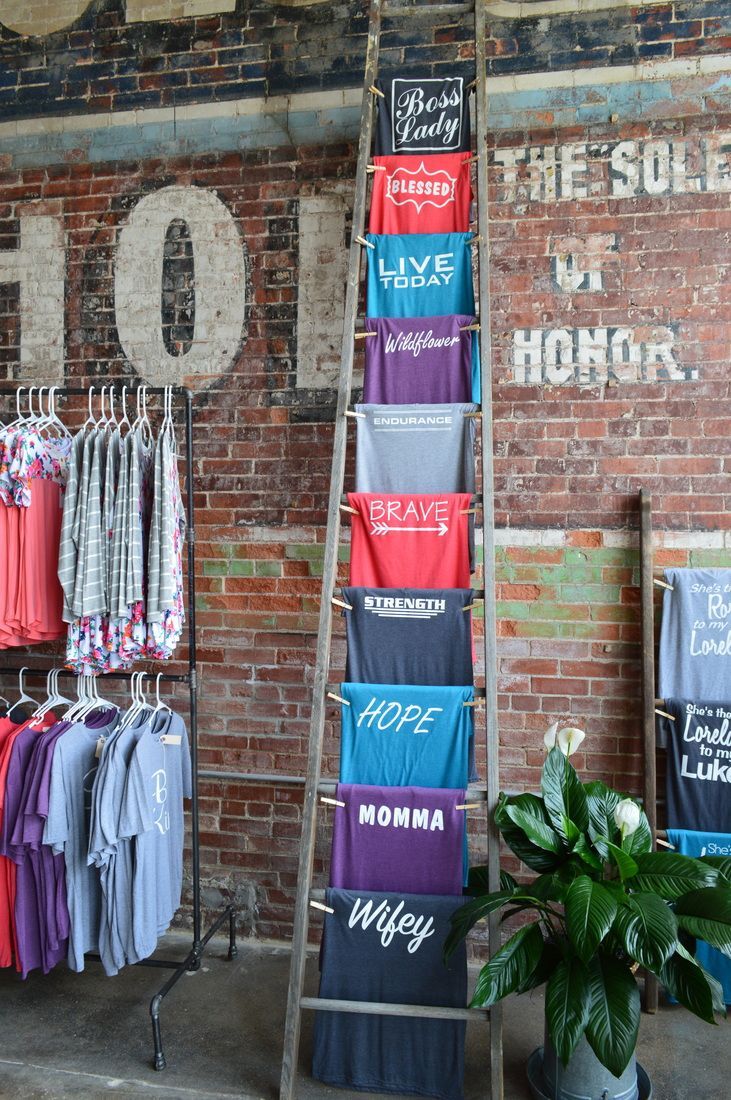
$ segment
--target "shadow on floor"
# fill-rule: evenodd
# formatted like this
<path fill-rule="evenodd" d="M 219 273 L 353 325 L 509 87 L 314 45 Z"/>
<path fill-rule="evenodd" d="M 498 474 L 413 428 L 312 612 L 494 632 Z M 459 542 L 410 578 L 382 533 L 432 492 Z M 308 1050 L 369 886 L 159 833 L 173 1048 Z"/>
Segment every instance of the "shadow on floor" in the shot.
<path fill-rule="evenodd" d="M 151 1068 L 152 1044 L 148 1011 L 150 999 L 165 979 L 165 972 L 130 967 L 115 978 L 106 978 L 97 964 L 90 964 L 81 976 L 60 968 L 45 977 L 34 972 L 24 984 L 7 971 L 0 971 L 0 1097 L 10 1100 L 42 1100 L 59 1097 L 94 1098 L 116 1093 L 125 1098 L 150 1097 L 210 1100 L 234 1096 L 242 1100 L 273 1100 L 277 1097 L 290 953 L 284 948 L 241 945 L 237 960 L 226 960 L 227 940 L 214 940 L 199 973 L 184 976 L 163 1005 L 162 1026 L 168 1069 L 158 1074 Z M 729 1095 L 728 1022 L 715 1028 L 705 1025 L 680 1007 L 663 1007 L 655 1017 L 643 1016 L 638 1056 L 653 1080 L 656 1100 L 722 1100 Z M 543 998 L 536 994 L 509 1001 L 505 1011 L 505 1100 L 530 1100 L 524 1066 L 531 1051 L 542 1042 Z M 483 1100 L 487 1095 L 487 1025 L 479 1022 L 468 1025 L 465 1100 Z M 312 1013 L 304 1013 L 298 1096 L 305 1100 L 348 1100 L 365 1095 L 330 1088 L 308 1077 Z M 171 934 L 164 944 L 165 955 L 184 957 L 190 940 Z M 308 993 L 317 993 L 316 959 L 311 959 L 308 972 Z"/>

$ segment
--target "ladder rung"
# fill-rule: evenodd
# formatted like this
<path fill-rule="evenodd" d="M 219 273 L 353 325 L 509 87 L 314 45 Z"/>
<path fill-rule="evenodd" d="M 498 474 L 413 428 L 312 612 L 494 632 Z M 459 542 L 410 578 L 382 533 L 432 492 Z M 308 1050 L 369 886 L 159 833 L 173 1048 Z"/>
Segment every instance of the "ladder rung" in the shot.
<path fill-rule="evenodd" d="M 489 1010 L 482 1008 L 464 1008 L 416 1005 L 346 1000 L 312 997 L 301 997 L 300 1007 L 322 1011 L 409 1017 L 461 1020 L 474 1020 L 481 1017 L 489 1019 Z"/>
<path fill-rule="evenodd" d="M 474 504 L 479 504 L 483 503 L 483 493 L 473 493 L 471 496 L 471 502 Z M 341 496 L 341 505 L 347 504 L 348 500 L 348 495 L 344 492 Z M 420 495 L 418 494 L 402 494 L 405 495 Z M 399 494 L 384 494 L 387 495 L 401 495 Z M 428 495 L 440 495 L 438 494 L 425 494 Z M 449 495 L 448 493 L 443 495 Z"/>
<path fill-rule="evenodd" d="M 477 800 L 481 802 L 486 801 L 487 795 L 485 786 L 469 786 L 466 792 L 467 800 Z M 322 793 L 336 791 L 338 783 L 334 780 L 321 780 L 318 784 L 318 791 Z M 324 890 L 313 890 L 309 891 L 311 900 L 324 900 L 325 894 Z"/>
<path fill-rule="evenodd" d="M 474 12 L 475 8 L 474 2 L 469 2 L 458 4 L 439 3 L 433 4 L 419 5 L 399 4 L 393 5 L 386 3 L 383 8 L 383 14 L 385 18 L 418 17 L 419 15 L 438 16 L 446 15 L 451 16 L 457 16 Z"/>

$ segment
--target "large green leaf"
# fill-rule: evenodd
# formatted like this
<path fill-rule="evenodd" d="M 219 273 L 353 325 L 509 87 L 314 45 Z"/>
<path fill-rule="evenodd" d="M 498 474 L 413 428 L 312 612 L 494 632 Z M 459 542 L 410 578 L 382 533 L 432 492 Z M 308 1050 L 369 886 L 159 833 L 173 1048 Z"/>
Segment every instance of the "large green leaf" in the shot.
<path fill-rule="evenodd" d="M 590 819 L 589 831 L 593 840 L 600 836 L 608 840 L 613 841 L 618 837 L 619 831 L 614 820 L 614 810 L 621 799 L 620 795 L 598 780 L 584 785 Z"/>
<path fill-rule="evenodd" d="M 565 859 L 565 853 L 556 854 L 548 851 L 529 840 L 523 830 L 517 827 L 508 815 L 508 809 L 512 806 L 520 808 L 548 826 L 548 819 L 542 801 L 534 795 L 528 793 L 515 796 L 508 796 L 501 794 L 494 815 L 494 819 L 505 841 L 517 857 L 531 869 L 540 872 L 547 872 L 556 869 Z"/>
<path fill-rule="evenodd" d="M 609 841 L 597 840 L 596 843 L 598 850 L 605 849 L 607 853 L 607 858 L 611 860 L 617 867 L 622 882 L 633 878 L 637 873 L 638 869 L 638 865 L 634 858 L 618 846 Z"/>
<path fill-rule="evenodd" d="M 498 891 L 488 895 L 474 898 L 456 910 L 450 917 L 451 929 L 445 941 L 444 952 L 445 958 L 449 958 L 476 923 L 506 905 L 513 898 L 513 890 L 507 891 Z"/>
<path fill-rule="evenodd" d="M 652 834 L 646 814 L 641 810 L 640 823 L 637 829 L 631 834 L 625 837 L 622 843 L 622 847 L 624 851 L 633 856 L 652 851 Z"/>
<path fill-rule="evenodd" d="M 640 998 L 635 980 L 626 964 L 607 954 L 600 953 L 591 962 L 590 971 L 591 1006 L 586 1034 L 589 1043 L 600 1062 L 615 1076 L 621 1076 L 629 1062 L 636 1047 L 640 1018 Z"/>
<path fill-rule="evenodd" d="M 698 858 L 701 863 L 707 864 L 713 868 L 718 872 L 720 878 L 731 885 L 731 857 L 727 856 L 703 856 Z"/>
<path fill-rule="evenodd" d="M 529 977 L 516 988 L 515 993 L 520 994 L 527 992 L 547 982 L 550 977 L 563 957 L 557 945 L 551 941 L 545 941 L 541 957 L 535 969 Z"/>
<path fill-rule="evenodd" d="M 723 988 L 720 982 L 706 970 L 698 960 L 679 942 L 677 949 L 677 954 L 682 958 L 689 962 L 694 963 L 700 968 L 707 982 L 711 992 L 714 1013 L 717 1013 L 725 1017 L 727 1013 Z"/>
<path fill-rule="evenodd" d="M 575 879 L 569 888 L 566 896 L 565 907 L 568 934 L 577 953 L 582 962 L 587 963 L 611 928 L 618 909 L 617 901 L 603 886 L 584 875 Z"/>
<path fill-rule="evenodd" d="M 601 858 L 599 857 L 587 839 L 585 834 L 581 834 L 578 840 L 574 845 L 572 850 L 574 855 L 578 856 L 582 862 L 599 874 L 602 871 L 603 865 Z"/>
<path fill-rule="evenodd" d="M 675 913 L 680 926 L 698 938 L 704 940 L 727 955 L 731 955 L 731 888 L 724 885 L 691 891 L 678 899 L 675 905 Z"/>
<path fill-rule="evenodd" d="M 552 823 L 561 836 L 573 843 L 576 837 L 569 823 L 573 824 L 580 831 L 587 831 L 589 824 L 589 812 L 586 793 L 573 767 L 567 758 L 559 748 L 554 748 L 548 754 L 542 771 L 541 790 L 546 810 Z"/>
<path fill-rule="evenodd" d="M 563 849 L 561 838 L 550 825 L 518 806 L 510 806 L 507 810 L 508 815 L 514 824 L 518 826 L 532 843 L 542 849 L 558 855 Z"/>
<path fill-rule="evenodd" d="M 540 927 L 536 922 L 521 928 L 506 942 L 482 969 L 479 974 L 474 995 L 471 1003 L 471 1007 L 490 1006 L 515 990 L 530 977 L 537 966 L 542 955 L 544 942 Z"/>
<path fill-rule="evenodd" d="M 588 1023 L 591 1001 L 588 970 L 577 956 L 570 956 L 561 960 L 546 984 L 545 1010 L 549 1033 L 557 1053 L 565 1067 L 569 1060 Z"/>
<path fill-rule="evenodd" d="M 675 917 L 666 902 L 653 893 L 637 893 L 628 897 L 626 905 L 618 906 L 614 926 L 628 955 L 653 972 L 658 972 L 677 947 L 677 925 Z"/>
<path fill-rule="evenodd" d="M 701 967 L 691 958 L 676 952 L 665 963 L 658 975 L 666 989 L 673 997 L 701 1019 L 712 1024 L 716 1023 L 714 1015 L 713 992 Z"/>
<path fill-rule="evenodd" d="M 540 873 L 553 871 L 560 866 L 566 857 L 564 853 L 557 855 L 549 852 L 533 844 L 521 829 L 515 827 L 511 829 L 501 827 L 501 833 L 506 843 L 513 853 L 528 867 L 532 870 Z"/>
<path fill-rule="evenodd" d="M 506 891 L 512 889 L 514 890 L 518 888 L 518 883 L 516 879 L 506 871 L 501 869 L 499 873 L 500 885 L 500 889 Z M 484 871 L 488 871 L 486 867 Z"/>
<path fill-rule="evenodd" d="M 667 900 L 673 900 L 690 891 L 705 887 L 714 886 L 718 880 L 718 870 L 696 859 L 671 852 L 649 852 L 639 854 L 635 857 L 638 868 L 638 872 L 632 883 L 632 887 L 642 891 L 654 892 Z"/>

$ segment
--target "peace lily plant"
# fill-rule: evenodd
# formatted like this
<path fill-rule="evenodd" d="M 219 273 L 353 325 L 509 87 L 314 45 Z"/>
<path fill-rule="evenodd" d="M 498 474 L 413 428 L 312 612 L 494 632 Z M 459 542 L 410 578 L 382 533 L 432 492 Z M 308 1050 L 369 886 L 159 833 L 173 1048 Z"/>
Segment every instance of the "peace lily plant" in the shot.
<path fill-rule="evenodd" d="M 487 889 L 487 867 L 477 867 L 471 872 L 469 893 L 476 895 L 452 916 L 452 928 L 445 946 L 447 957 L 477 922 L 502 909 L 502 922 L 519 913 L 532 915 L 492 957 L 479 974 L 472 1006 L 490 1006 L 511 993 L 522 993 L 546 983 L 545 1011 L 549 1038 L 565 1067 L 583 1034 L 598 1059 L 615 1077 L 621 1077 L 635 1050 L 640 1018 L 640 1000 L 635 975 L 638 965 L 655 974 L 670 994 L 704 1021 L 715 1023 L 714 1012 L 725 1013 L 721 988 L 693 957 L 696 936 L 731 956 L 731 857 L 690 858 L 673 852 L 654 852 L 648 820 L 638 804 L 599 782 L 582 783 L 568 758 L 586 737 L 582 730 L 553 727 L 546 733 L 547 758 L 542 771 L 541 794 L 500 795 L 494 819 L 507 845 L 536 876 L 530 883 L 520 883 L 503 871 L 498 892 Z"/>

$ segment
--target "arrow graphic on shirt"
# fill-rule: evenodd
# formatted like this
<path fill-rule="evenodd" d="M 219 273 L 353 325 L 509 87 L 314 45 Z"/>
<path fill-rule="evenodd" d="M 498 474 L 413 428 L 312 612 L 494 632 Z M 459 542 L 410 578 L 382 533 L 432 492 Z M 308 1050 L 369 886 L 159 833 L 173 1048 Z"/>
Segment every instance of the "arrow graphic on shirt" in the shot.
<path fill-rule="evenodd" d="M 449 528 L 447 523 L 440 521 L 437 526 L 427 527 L 422 527 L 390 526 L 385 523 L 372 523 L 371 533 L 374 535 L 384 535 L 390 532 L 436 532 L 439 538 L 448 533 Z"/>

